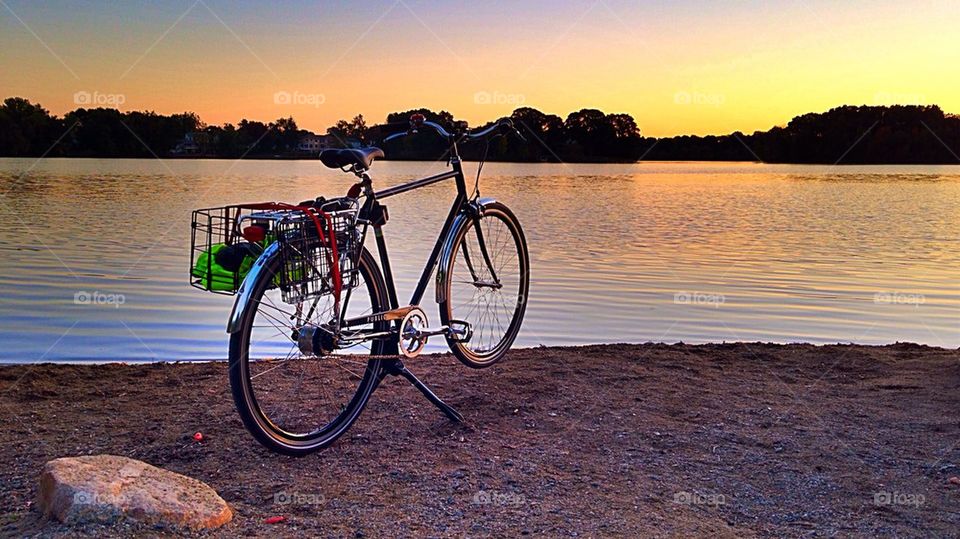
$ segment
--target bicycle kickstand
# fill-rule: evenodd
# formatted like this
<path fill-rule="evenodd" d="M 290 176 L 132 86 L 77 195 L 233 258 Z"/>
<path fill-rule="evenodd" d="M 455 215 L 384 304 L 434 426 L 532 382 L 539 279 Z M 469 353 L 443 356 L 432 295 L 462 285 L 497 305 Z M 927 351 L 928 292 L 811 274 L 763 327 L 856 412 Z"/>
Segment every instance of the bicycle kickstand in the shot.
<path fill-rule="evenodd" d="M 409 370 L 408 370 L 400 359 L 395 359 L 388 362 L 385 368 L 384 375 L 388 374 L 405 378 L 412 385 L 416 388 L 432 403 L 438 408 L 451 420 L 455 422 L 464 422 L 464 417 L 458 411 L 446 403 L 441 399 L 427 386 Z"/>

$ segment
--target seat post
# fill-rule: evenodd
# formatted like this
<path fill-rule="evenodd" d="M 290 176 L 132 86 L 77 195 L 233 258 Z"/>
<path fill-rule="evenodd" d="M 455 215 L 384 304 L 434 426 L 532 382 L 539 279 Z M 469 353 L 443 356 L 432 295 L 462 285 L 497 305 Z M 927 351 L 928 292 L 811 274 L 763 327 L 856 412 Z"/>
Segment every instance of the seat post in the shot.
<path fill-rule="evenodd" d="M 360 178 L 360 185 L 363 190 L 363 194 L 369 198 L 374 198 L 374 191 L 372 187 L 372 180 L 369 176 L 365 170 L 357 174 Z"/>

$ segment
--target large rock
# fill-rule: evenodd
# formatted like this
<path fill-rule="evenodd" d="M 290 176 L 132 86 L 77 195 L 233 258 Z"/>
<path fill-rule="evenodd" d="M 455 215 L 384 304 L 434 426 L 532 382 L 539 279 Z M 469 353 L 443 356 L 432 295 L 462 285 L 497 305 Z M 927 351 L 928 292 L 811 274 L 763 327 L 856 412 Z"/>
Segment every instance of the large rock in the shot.
<path fill-rule="evenodd" d="M 152 525 L 163 525 L 198 530 L 218 527 L 232 519 L 232 511 L 224 500 L 209 486 L 197 480 L 132 459 L 110 455 L 60 458 L 47 462 L 41 475 L 38 504 L 41 511 L 65 523 L 111 522 L 120 518 L 126 518 Z"/>

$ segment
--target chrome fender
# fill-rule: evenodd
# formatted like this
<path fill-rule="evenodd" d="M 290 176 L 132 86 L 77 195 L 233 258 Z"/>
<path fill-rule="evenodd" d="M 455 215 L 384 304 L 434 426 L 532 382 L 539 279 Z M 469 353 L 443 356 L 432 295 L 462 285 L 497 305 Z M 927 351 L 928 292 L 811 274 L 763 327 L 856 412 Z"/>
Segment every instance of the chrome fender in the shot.
<path fill-rule="evenodd" d="M 460 212 L 456 217 L 445 240 L 440 252 L 439 260 L 436 275 L 436 300 L 438 304 L 446 301 L 446 291 L 443 285 L 445 279 L 453 263 L 452 257 L 454 248 L 454 240 L 460 228 L 466 225 L 468 221 L 477 216 L 483 215 L 486 206 L 495 202 L 495 198 L 481 198 L 474 202 L 470 202 L 465 210 Z"/>
<path fill-rule="evenodd" d="M 236 299 L 227 324 L 227 333 L 230 334 L 234 333 L 240 329 L 241 318 L 251 298 L 254 286 L 260 275 L 265 269 L 267 263 L 279 250 L 279 242 L 274 242 L 266 248 L 259 258 L 255 262 L 246 276 L 237 292 Z"/>

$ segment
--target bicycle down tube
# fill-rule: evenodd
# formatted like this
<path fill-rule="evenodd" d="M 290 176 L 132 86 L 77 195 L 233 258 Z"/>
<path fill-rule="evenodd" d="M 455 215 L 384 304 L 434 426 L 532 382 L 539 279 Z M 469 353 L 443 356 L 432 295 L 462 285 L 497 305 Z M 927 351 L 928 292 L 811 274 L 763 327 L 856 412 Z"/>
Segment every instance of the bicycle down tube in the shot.
<path fill-rule="evenodd" d="M 428 259 L 423 269 L 416 288 L 408 305 L 419 305 L 422 299 L 438 261 L 443 246 L 457 216 L 463 209 L 467 202 L 466 187 L 461 163 L 459 158 L 452 158 L 451 163 L 453 170 L 379 191 L 373 194 L 373 204 L 377 204 L 379 200 L 400 194 L 445 180 L 455 178 L 457 185 L 457 195 L 446 218 Z M 390 309 L 399 308 L 397 293 L 386 245 L 382 231 L 382 225 L 373 226 L 383 273 L 391 300 Z"/>

